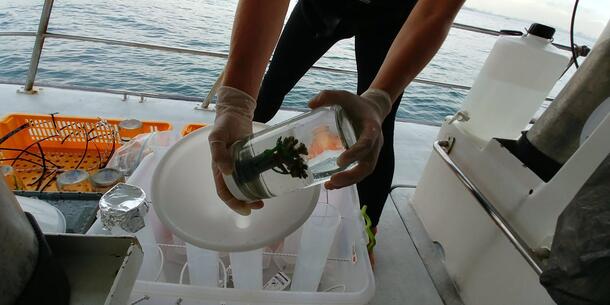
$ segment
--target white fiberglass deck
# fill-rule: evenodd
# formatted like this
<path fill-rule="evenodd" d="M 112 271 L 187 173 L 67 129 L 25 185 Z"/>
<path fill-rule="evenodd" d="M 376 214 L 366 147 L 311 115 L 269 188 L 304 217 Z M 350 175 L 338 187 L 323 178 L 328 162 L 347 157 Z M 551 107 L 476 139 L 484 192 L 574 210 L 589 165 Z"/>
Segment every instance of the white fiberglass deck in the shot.
<path fill-rule="evenodd" d="M 418 221 L 409 206 L 408 201 L 413 190 L 408 188 L 398 188 L 392 192 L 385 207 L 379 227 L 378 244 L 376 248 L 376 295 L 370 304 L 432 304 L 455 303 L 448 299 L 439 283 L 434 284 L 421 258 L 415 245 L 418 238 L 411 237 L 414 229 L 409 227 Z M 43 88 L 36 96 L 17 93 L 20 86 L 0 84 L 0 117 L 16 112 L 27 113 L 48 113 L 59 112 L 60 114 L 112 118 L 136 118 L 142 120 L 161 120 L 171 122 L 175 130 L 180 130 L 185 124 L 197 122 L 212 123 L 215 112 L 195 110 L 196 104 L 182 101 L 148 98 L 141 103 L 139 98 L 131 96 L 124 102 L 122 95 L 79 91 L 53 88 Z M 396 167 L 393 184 L 416 185 L 432 148 L 432 144 L 438 131 L 438 127 L 402 122 L 397 122 L 395 135 Z M 281 111 L 270 123 L 277 122 L 298 114 L 298 112 Z"/>

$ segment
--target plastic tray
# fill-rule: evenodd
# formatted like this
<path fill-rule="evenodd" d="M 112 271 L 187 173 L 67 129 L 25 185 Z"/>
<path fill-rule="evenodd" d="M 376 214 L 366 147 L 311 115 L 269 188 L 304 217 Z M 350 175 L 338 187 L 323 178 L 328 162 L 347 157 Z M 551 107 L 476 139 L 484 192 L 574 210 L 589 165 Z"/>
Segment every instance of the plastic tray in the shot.
<path fill-rule="evenodd" d="M 206 125 L 208 124 L 198 123 L 192 123 L 184 126 L 184 127 L 181 131 L 181 136 L 183 136 L 183 137 L 196 130 L 200 128 L 208 126 Z"/>
<path fill-rule="evenodd" d="M 119 129 L 120 119 L 105 119 L 55 115 L 25 114 L 11 114 L 0 120 L 0 165 L 10 165 L 14 167 L 24 186 L 24 190 L 29 191 L 42 190 L 43 186 L 45 191 L 57 191 L 55 184 L 51 182 L 59 171 L 53 171 L 57 168 L 64 170 L 79 168 L 92 172 L 100 168 L 100 163 L 107 162 L 114 151 L 121 146 L 121 139 L 130 138 L 138 134 L 171 129 L 171 124 L 166 122 L 150 121 L 143 121 L 141 128 L 134 130 Z M 42 173 L 43 166 L 42 157 L 44 153 L 44 164 L 47 169 L 42 183 L 38 183 Z"/>

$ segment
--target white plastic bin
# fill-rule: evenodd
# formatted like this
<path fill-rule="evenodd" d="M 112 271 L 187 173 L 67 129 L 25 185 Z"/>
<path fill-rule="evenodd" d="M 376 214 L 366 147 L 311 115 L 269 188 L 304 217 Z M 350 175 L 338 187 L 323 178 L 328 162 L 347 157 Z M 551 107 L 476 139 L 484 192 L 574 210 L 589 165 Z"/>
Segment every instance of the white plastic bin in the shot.
<path fill-rule="evenodd" d="M 132 293 L 131 302 L 140 300 L 139 305 L 154 304 L 208 304 L 229 304 L 234 305 L 249 304 L 253 305 L 282 304 L 294 305 L 301 304 L 367 304 L 373 296 L 375 288 L 374 279 L 366 249 L 366 239 L 355 187 L 340 190 L 321 192 L 320 202 L 327 202 L 335 207 L 340 213 L 341 221 L 329 254 L 319 287 L 318 292 L 301 292 L 289 291 L 289 287 L 282 291 L 236 289 L 232 288 L 229 254 L 219 253 L 221 263 L 218 288 L 189 285 L 185 279 L 180 285 L 180 272 L 185 262 L 165 260 L 163 264 L 164 278 L 157 282 L 145 281 L 137 281 Z M 265 250 L 263 259 L 272 263 L 263 266 L 263 285 L 280 270 L 291 277 L 298 252 L 300 234 L 302 230 L 298 230 L 281 242 Z M 172 252 L 183 250 L 183 245 L 159 245 L 166 257 Z M 223 288 L 226 279 L 229 288 Z M 222 263 L 227 269 L 223 270 Z M 275 252 L 268 251 L 275 248 Z M 183 275 L 184 279 L 189 278 Z"/>

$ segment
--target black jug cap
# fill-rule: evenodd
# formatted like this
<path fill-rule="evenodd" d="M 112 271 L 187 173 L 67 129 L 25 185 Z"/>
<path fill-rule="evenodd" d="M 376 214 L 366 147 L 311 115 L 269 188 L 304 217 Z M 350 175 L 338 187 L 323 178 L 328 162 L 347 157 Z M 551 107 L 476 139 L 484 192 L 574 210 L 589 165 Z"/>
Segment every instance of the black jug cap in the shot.
<path fill-rule="evenodd" d="M 555 28 L 551 27 L 541 24 L 537 23 L 533 23 L 528 30 L 528 33 L 532 35 L 538 36 L 547 39 L 552 39 L 555 32 Z"/>

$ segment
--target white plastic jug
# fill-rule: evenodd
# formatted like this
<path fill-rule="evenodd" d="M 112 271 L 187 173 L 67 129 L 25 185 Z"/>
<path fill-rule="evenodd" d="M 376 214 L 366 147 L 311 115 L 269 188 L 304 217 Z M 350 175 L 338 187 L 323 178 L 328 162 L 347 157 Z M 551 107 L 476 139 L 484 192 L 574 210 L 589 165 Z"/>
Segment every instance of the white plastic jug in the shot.
<path fill-rule="evenodd" d="M 497 40 L 470 91 L 462 107 L 469 117 L 467 121 L 460 122 L 459 126 L 468 133 L 486 142 L 492 138 L 501 138 L 512 139 L 517 138 L 539 108 L 562 73 L 567 67 L 569 60 L 568 53 L 561 51 L 550 43 L 556 29 L 536 23 L 531 25 L 527 35 L 518 37 L 512 36 L 502 36 Z"/>

